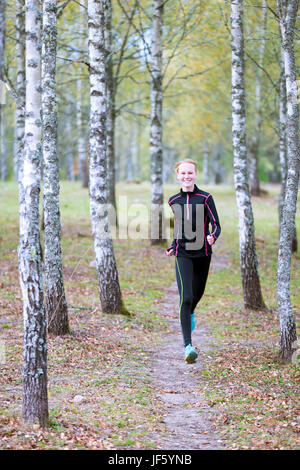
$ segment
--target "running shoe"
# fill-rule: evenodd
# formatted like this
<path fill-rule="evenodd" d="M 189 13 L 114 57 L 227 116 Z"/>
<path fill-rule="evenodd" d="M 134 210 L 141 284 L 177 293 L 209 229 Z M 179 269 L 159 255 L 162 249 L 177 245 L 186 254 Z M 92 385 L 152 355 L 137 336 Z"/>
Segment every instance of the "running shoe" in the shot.
<path fill-rule="evenodd" d="M 190 343 L 189 345 L 185 347 L 185 358 L 186 362 L 190 364 L 190 363 L 194 363 L 198 355 L 196 351 L 192 346 Z"/>
<path fill-rule="evenodd" d="M 196 325 L 195 313 L 194 311 L 191 315 L 191 331 L 193 331 L 194 330 Z"/>

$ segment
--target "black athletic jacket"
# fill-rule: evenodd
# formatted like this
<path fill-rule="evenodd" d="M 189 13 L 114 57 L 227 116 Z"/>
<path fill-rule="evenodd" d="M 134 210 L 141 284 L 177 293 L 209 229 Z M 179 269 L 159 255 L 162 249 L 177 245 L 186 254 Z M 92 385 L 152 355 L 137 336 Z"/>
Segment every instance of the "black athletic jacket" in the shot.
<path fill-rule="evenodd" d="M 195 258 L 204 256 L 208 256 L 212 254 L 212 249 L 208 242 L 206 237 L 210 234 L 214 236 L 215 240 L 220 236 L 221 229 L 217 212 L 213 198 L 211 194 L 200 189 L 194 183 L 194 190 L 191 192 L 185 192 L 180 189 L 180 192 L 170 197 L 168 202 L 174 214 L 174 238 L 171 246 L 167 248 L 167 251 L 173 248 L 173 255 L 182 257 Z M 193 244 L 193 249 L 188 249 L 186 246 L 187 243 L 191 243 L 196 240 L 197 235 L 199 240 L 203 238 L 203 246 L 199 249 L 194 249 L 198 246 Z M 190 230 L 197 234 L 192 239 Z M 209 223 L 211 224 L 212 232 L 209 231 Z M 196 209 L 197 205 L 201 205 L 204 207 Z M 201 230 L 201 238 L 199 235 L 199 230 Z M 196 218 L 196 213 L 199 216 Z"/>

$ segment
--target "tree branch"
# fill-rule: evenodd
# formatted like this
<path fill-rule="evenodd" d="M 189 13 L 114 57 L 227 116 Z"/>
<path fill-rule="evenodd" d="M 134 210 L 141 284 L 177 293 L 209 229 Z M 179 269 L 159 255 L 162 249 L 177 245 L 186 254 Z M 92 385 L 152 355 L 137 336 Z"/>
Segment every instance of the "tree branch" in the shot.
<path fill-rule="evenodd" d="M 267 70 L 256 61 L 250 54 L 245 51 L 245 55 L 251 59 L 256 65 L 259 68 L 264 72 L 269 79 L 272 85 L 278 93 L 278 89 Z"/>

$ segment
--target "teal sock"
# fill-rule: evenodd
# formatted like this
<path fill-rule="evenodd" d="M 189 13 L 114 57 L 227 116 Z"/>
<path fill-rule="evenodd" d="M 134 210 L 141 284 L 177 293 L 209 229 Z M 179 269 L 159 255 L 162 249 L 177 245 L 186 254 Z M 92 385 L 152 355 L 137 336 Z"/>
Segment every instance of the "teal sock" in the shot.
<path fill-rule="evenodd" d="M 191 331 L 193 331 L 194 330 L 196 325 L 195 313 L 194 311 L 191 315 Z"/>

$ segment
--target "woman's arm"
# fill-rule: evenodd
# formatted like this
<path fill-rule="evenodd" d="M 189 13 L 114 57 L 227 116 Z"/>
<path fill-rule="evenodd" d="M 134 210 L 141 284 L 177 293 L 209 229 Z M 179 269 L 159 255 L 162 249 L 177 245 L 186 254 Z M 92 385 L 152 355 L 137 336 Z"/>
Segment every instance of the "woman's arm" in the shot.
<path fill-rule="evenodd" d="M 206 203 L 206 207 L 207 205 L 209 219 L 212 227 L 212 232 L 210 236 L 214 237 L 214 242 L 218 238 L 221 232 L 221 228 L 218 215 L 214 201 L 212 195 L 211 195 L 207 198 Z"/>

